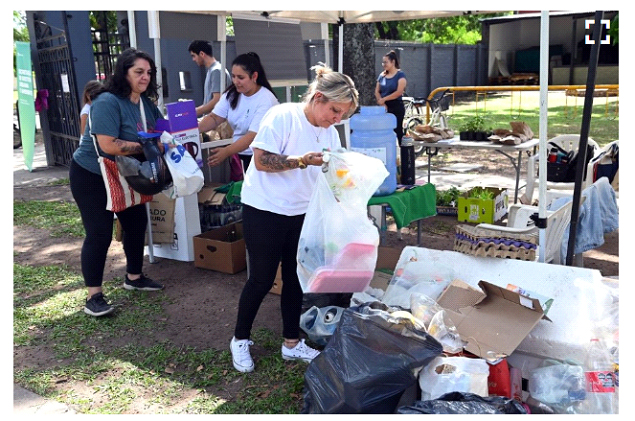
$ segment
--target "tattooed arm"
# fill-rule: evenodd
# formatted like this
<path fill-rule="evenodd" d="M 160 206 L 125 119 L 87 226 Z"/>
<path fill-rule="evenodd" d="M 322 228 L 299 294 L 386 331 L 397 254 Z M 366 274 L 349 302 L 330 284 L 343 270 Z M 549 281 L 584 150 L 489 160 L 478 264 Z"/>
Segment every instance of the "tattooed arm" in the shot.
<path fill-rule="evenodd" d="M 270 172 L 278 172 L 296 169 L 310 165 L 321 166 L 323 162 L 322 157 L 322 153 L 314 152 L 309 152 L 301 156 L 291 156 L 272 153 L 258 148 L 254 148 L 254 157 L 253 162 L 259 171 Z"/>
<path fill-rule="evenodd" d="M 143 150 L 141 144 L 136 142 L 127 141 L 116 138 L 112 136 L 102 135 L 97 135 L 97 138 L 99 146 L 104 153 L 111 155 L 131 155 L 142 154 Z"/>

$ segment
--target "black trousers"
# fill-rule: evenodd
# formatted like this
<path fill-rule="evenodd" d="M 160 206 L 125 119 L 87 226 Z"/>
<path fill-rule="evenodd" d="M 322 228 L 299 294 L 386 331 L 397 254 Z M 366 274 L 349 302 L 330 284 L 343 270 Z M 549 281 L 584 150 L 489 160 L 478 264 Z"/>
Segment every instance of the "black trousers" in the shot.
<path fill-rule="evenodd" d="M 386 102 L 387 112 L 392 114 L 396 116 L 397 120 L 397 125 L 394 130 L 396 135 L 400 145 L 401 141 L 404 134 L 403 131 L 403 122 L 405 114 L 405 107 L 402 100 L 393 100 Z"/>
<path fill-rule="evenodd" d="M 243 205 L 243 219 L 244 237 L 249 257 L 249 277 L 240 296 L 235 334 L 236 339 L 249 339 L 252 326 L 262 301 L 273 285 L 279 263 L 281 263 L 281 268 L 283 284 L 280 301 L 283 326 L 283 337 L 289 339 L 299 339 L 299 326 L 302 307 L 302 300 L 303 294 L 296 271 L 297 248 L 305 215 L 287 216 L 257 209 L 247 205 Z"/>
<path fill-rule="evenodd" d="M 86 235 L 81 252 L 81 266 L 86 287 L 98 287 L 102 285 L 104 268 L 108 249 L 111 243 L 113 232 L 113 212 L 106 210 L 107 199 L 105 186 L 101 175 L 95 174 L 83 168 L 73 160 L 69 169 L 70 186 L 72 194 L 79 208 Z M 147 213 L 145 204 L 131 207 L 116 214 L 123 231 L 123 246 L 126 257 L 126 269 L 129 274 L 140 274 L 142 270 L 146 227 L 147 227 Z"/>

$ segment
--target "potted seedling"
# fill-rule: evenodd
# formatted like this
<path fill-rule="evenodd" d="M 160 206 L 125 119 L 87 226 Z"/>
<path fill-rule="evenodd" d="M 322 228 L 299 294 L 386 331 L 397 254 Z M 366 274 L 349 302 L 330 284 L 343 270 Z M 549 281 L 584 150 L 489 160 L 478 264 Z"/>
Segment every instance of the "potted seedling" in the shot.
<path fill-rule="evenodd" d="M 479 115 L 475 115 L 468 120 L 461 128 L 460 135 L 461 140 L 473 140 L 480 141 L 487 140 L 488 134 L 485 127 L 485 118 Z"/>
<path fill-rule="evenodd" d="M 454 186 L 449 189 L 445 191 L 436 191 L 436 206 L 438 215 L 444 215 L 457 216 L 457 209 L 458 199 L 461 194 L 461 192 Z"/>

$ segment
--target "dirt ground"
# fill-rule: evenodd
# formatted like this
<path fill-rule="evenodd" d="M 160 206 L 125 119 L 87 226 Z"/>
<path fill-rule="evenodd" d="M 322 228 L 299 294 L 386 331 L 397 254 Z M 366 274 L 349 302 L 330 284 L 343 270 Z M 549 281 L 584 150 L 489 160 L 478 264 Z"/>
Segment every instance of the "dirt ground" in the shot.
<path fill-rule="evenodd" d="M 176 346 L 186 346 L 201 349 L 226 349 L 232 337 L 238 298 L 246 278 L 246 271 L 232 275 L 196 268 L 193 263 L 164 259 L 152 264 L 146 258 L 144 273 L 166 285 L 164 292 L 172 299 L 165 309 L 166 327 L 164 331 L 154 333 L 151 340 L 168 340 Z M 14 261 L 21 264 L 36 265 L 54 265 L 65 264 L 80 274 L 80 252 L 83 238 L 52 238 L 48 231 L 22 226 L 14 228 Z M 452 250 L 456 217 L 436 216 L 422 220 L 421 246 L 433 249 Z M 619 231 L 607 235 L 605 244 L 600 248 L 584 253 L 584 263 L 585 267 L 599 270 L 604 276 L 619 276 Z M 14 200 L 73 200 L 68 185 L 54 186 L 24 186 L 14 188 Z M 279 307 L 279 295 L 268 294 L 256 319 L 254 328 L 265 327 L 281 335 L 281 321 Z M 104 276 L 106 289 L 118 287 L 112 279 L 124 275 L 124 257 L 121 243 L 113 241 L 109 252 Z M 14 365 L 22 367 L 43 366 L 54 359 L 44 351 L 19 347 L 14 350 Z M 482 172 L 509 173 L 513 171 L 504 159 L 483 161 L 483 157 L 471 156 L 467 153 L 456 153 L 445 164 L 457 162 L 473 162 L 478 159 L 483 165 Z M 385 241 L 388 246 L 402 248 L 407 245 L 417 245 L 416 222 L 398 233 L 394 225 L 390 226 Z M 145 334 L 139 333 L 139 342 L 144 343 L 148 339 Z M 130 336 L 125 336 L 124 341 L 130 341 Z M 77 303 L 79 312 L 83 303 Z M 257 346 L 253 351 L 257 357 Z"/>

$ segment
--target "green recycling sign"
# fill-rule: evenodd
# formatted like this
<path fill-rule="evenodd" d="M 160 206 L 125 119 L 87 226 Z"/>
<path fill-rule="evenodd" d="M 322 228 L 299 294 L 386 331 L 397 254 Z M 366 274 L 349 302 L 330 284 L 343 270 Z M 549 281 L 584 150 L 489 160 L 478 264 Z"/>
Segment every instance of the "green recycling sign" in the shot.
<path fill-rule="evenodd" d="M 25 165 L 29 171 L 32 171 L 35 137 L 35 105 L 34 88 L 32 72 L 30 44 L 27 42 L 16 42 L 16 49 L 17 57 L 16 61 L 17 73 L 19 124 Z"/>

